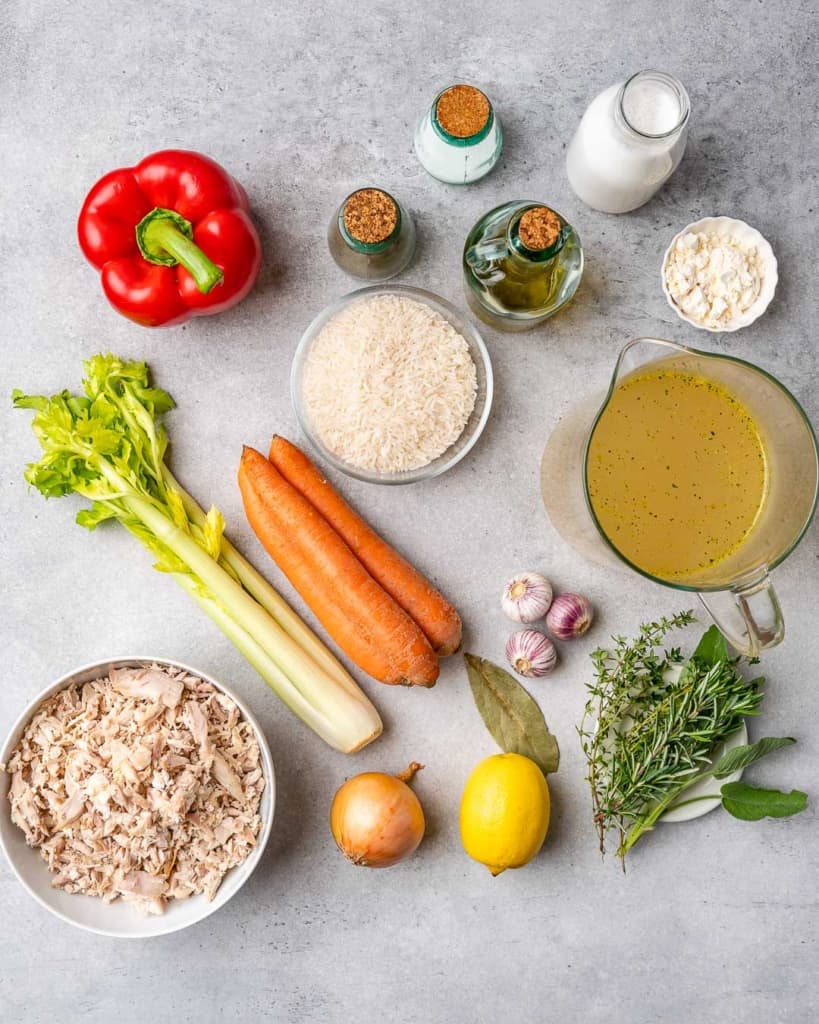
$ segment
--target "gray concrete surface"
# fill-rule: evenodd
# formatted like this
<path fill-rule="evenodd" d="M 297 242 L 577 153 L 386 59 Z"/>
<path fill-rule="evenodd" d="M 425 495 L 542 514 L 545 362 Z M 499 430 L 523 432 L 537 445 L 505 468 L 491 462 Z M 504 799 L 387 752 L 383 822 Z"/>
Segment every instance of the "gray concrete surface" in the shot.
<path fill-rule="evenodd" d="M 87 534 L 73 524 L 74 499 L 46 504 L 21 481 L 23 465 L 37 454 L 27 415 L 1 404 L 2 732 L 34 693 L 71 666 L 112 654 L 152 651 L 192 662 L 233 683 L 258 713 L 270 739 L 280 779 L 280 804 L 272 842 L 254 879 L 226 909 L 184 934 L 130 945 L 81 933 L 51 918 L 0 865 L 0 1018 L 4 1024 L 262 1021 L 487 1024 L 505 1021 L 659 1024 L 804 1021 L 814 1018 L 819 857 L 814 810 L 790 821 L 744 824 L 717 812 L 691 824 L 661 827 L 636 850 L 626 877 L 597 854 L 576 736 L 592 645 L 687 604 L 683 596 L 584 562 L 561 542 L 544 516 L 538 485 L 539 456 L 552 427 L 578 397 L 603 384 L 623 341 L 651 333 L 749 358 L 776 372 L 819 420 L 819 362 L 816 342 L 815 5 L 783 2 L 476 3 L 188 3 L 10 0 L 0 10 L 1 281 L 2 386 L 39 391 L 78 385 L 81 359 L 103 348 L 146 359 L 180 406 L 170 418 L 175 472 L 202 501 L 218 503 L 240 548 L 277 577 L 244 522 L 234 478 L 241 443 L 264 446 L 273 431 L 296 435 L 287 382 L 290 360 L 303 328 L 324 304 L 353 287 L 325 251 L 325 223 L 336 203 L 355 186 L 374 182 L 394 191 L 414 212 L 421 237 L 416 261 L 402 277 L 462 304 L 459 259 L 465 233 L 487 208 L 511 197 L 541 198 L 567 214 L 584 239 L 589 266 L 574 307 L 535 333 L 506 337 L 486 331 L 497 376 L 497 403 L 484 439 L 467 460 L 442 479 L 411 488 L 386 489 L 343 481 L 344 492 L 457 600 L 467 625 L 467 648 L 500 660 L 508 627 L 498 609 L 498 588 L 513 570 L 531 566 L 594 598 L 600 618 L 588 640 L 561 648 L 561 670 L 533 687 L 563 748 L 551 835 L 536 863 L 494 879 L 461 852 L 457 830 L 458 795 L 471 765 L 494 749 L 472 704 L 461 662 L 453 658 L 433 692 L 393 691 L 366 683 L 389 725 L 385 738 L 353 761 L 331 752 L 289 715 L 216 630 L 118 527 Z M 263 238 L 266 259 L 257 289 L 235 312 L 165 332 L 142 330 L 113 313 L 75 243 L 75 217 L 86 191 L 101 173 L 162 147 L 179 145 L 210 153 L 245 182 Z M 564 148 L 586 104 L 597 91 L 637 69 L 652 66 L 675 71 L 688 86 L 693 106 L 689 150 L 674 181 L 648 206 L 620 219 L 592 213 L 572 197 L 564 172 Z M 768 314 L 751 329 L 721 338 L 700 333 L 674 318 L 661 293 L 657 268 L 670 236 L 689 220 L 714 212 L 745 218 L 768 236 L 780 261 L 780 287 Z M 790 630 L 785 644 L 763 661 L 770 692 L 753 734 L 796 735 L 798 747 L 752 772 L 756 780 L 817 790 L 817 530 L 776 575 Z M 356 870 L 335 852 L 326 822 L 331 795 L 346 775 L 365 768 L 399 769 L 412 757 L 427 763 L 417 786 L 429 816 L 429 836 L 410 863 L 381 873 Z M 488 179 L 465 190 L 441 185 L 424 174 L 411 149 L 413 121 L 439 88 L 459 78 L 483 85 L 496 104 L 508 140 L 502 163 Z"/>

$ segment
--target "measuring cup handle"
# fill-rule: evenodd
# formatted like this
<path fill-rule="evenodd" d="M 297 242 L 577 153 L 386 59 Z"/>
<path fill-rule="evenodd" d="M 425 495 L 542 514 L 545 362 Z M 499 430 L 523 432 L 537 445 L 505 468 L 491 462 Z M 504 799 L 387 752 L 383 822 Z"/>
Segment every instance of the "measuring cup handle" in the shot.
<path fill-rule="evenodd" d="M 785 626 L 778 598 L 767 574 L 749 584 L 726 591 L 698 595 L 702 603 L 730 644 L 741 654 L 755 658 L 762 651 L 773 647 L 780 643 L 784 637 Z"/>

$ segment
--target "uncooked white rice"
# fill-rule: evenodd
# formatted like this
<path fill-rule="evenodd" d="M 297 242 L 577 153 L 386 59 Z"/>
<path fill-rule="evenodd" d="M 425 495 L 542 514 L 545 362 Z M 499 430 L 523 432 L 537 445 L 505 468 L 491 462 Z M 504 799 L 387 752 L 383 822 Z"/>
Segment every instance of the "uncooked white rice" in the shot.
<path fill-rule="evenodd" d="M 466 341 L 444 317 L 424 303 L 398 295 L 379 295 L 355 302 L 332 317 L 314 339 L 306 361 L 302 381 L 302 398 L 311 426 L 327 449 L 345 462 L 360 469 L 388 473 L 411 470 L 427 465 L 447 450 L 461 435 L 473 410 L 477 391 L 477 372 Z"/>

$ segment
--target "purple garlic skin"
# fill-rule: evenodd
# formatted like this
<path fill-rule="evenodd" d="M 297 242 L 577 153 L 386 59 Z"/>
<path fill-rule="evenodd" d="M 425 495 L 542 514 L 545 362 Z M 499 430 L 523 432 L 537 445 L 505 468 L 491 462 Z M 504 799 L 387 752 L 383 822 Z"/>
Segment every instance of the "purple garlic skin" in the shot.
<path fill-rule="evenodd" d="M 549 637 L 537 630 L 529 628 L 514 633 L 508 639 L 505 652 L 508 662 L 517 673 L 525 677 L 542 677 L 552 670 L 557 662 L 557 653 L 554 645 Z"/>
<path fill-rule="evenodd" d="M 562 593 L 554 600 L 546 616 L 546 625 L 550 632 L 557 638 L 561 640 L 567 640 L 576 638 L 585 634 L 593 622 L 594 614 L 593 606 L 584 596 L 572 593 Z"/>
<path fill-rule="evenodd" d="M 540 574 L 532 572 L 521 572 L 507 582 L 504 588 L 501 600 L 501 607 L 505 614 L 514 621 L 527 624 L 543 618 L 551 605 L 553 594 L 552 587 L 548 579 Z"/>

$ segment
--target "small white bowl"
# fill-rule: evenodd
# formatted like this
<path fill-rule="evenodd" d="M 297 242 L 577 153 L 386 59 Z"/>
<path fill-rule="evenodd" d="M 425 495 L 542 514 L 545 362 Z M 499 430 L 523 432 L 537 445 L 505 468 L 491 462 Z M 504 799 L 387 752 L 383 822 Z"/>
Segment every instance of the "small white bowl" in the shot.
<path fill-rule="evenodd" d="M 26 726 L 41 704 L 60 690 L 74 683 L 82 683 L 105 677 L 112 669 L 154 664 L 183 671 L 209 683 L 232 699 L 253 729 L 260 749 L 265 785 L 259 809 L 262 825 L 257 843 L 245 861 L 227 872 L 211 903 L 203 893 L 183 900 L 170 900 L 163 915 L 140 916 L 134 906 L 121 900 L 106 905 L 101 898 L 69 893 L 51 886 L 52 875 L 39 851 L 28 846 L 22 831 L 12 822 L 8 797 L 10 776 L 0 771 L 0 844 L 15 875 L 32 896 L 49 911 L 64 921 L 87 931 L 115 938 L 145 938 L 169 934 L 199 922 L 226 904 L 248 879 L 260 860 L 271 832 L 275 802 L 274 770 L 270 750 L 259 723 L 240 697 L 229 688 L 205 673 L 183 663 L 162 658 L 136 657 L 121 657 L 108 659 L 78 668 L 58 679 L 31 701 L 14 724 L 0 752 L 0 763 L 7 763 Z"/>
<path fill-rule="evenodd" d="M 771 246 L 761 233 L 743 221 L 723 216 L 703 218 L 688 225 L 674 236 L 664 255 L 661 270 L 662 288 L 668 303 L 681 319 L 697 328 L 714 333 L 733 332 L 749 325 L 764 313 L 773 298 L 778 280 L 778 265 Z M 724 234 L 735 238 L 745 246 L 757 248 L 763 267 L 763 275 L 759 297 L 748 310 L 719 326 L 706 325 L 688 316 L 675 302 L 666 285 L 666 270 L 670 255 L 678 240 L 688 233 Z"/>

